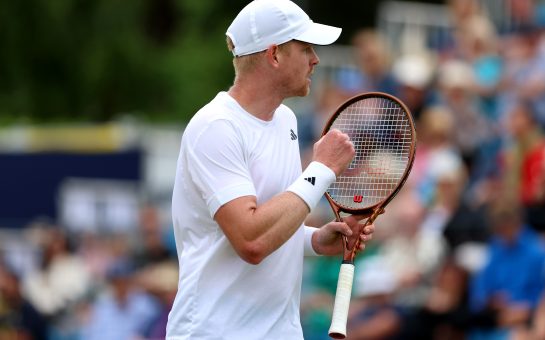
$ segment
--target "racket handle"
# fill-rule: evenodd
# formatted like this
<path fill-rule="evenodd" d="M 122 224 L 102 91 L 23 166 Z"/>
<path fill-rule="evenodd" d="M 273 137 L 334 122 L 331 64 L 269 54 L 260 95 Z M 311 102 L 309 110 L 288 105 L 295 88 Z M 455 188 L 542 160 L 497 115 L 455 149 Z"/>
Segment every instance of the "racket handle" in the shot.
<path fill-rule="evenodd" d="M 342 263 L 340 270 L 337 287 L 334 305 L 331 325 L 329 331 L 329 335 L 335 339 L 344 339 L 346 336 L 346 328 L 351 295 L 354 275 L 354 264 L 350 263 Z"/>

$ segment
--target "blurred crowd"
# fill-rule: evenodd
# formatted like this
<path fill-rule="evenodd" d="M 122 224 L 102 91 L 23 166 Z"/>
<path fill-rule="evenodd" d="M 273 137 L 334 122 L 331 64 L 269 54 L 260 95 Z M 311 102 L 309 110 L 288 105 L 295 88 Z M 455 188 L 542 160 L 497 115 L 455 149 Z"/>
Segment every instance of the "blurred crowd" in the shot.
<path fill-rule="evenodd" d="M 356 274 L 348 327 L 349 339 L 545 339 L 545 17 L 543 8 L 531 0 L 509 1 L 512 17 L 505 27 L 493 23 L 475 0 L 451 0 L 447 2 L 452 24 L 442 35 L 441 43 L 430 42 L 426 48 L 394 56 L 387 40 L 378 31 L 367 29 L 356 33 L 352 40 L 355 64 L 336 69 L 318 91 L 312 112 L 300 115 L 299 132 L 304 163 L 308 163 L 314 141 L 318 139 L 326 119 L 342 101 L 360 92 L 379 91 L 395 95 L 409 107 L 415 119 L 418 138 L 416 158 L 410 177 L 402 190 L 377 220 L 374 239 L 357 259 Z M 178 268 L 171 227 L 161 221 L 158 209 L 151 205 L 142 208 L 140 222 L 134 233 L 70 233 L 53 221 L 39 221 L 24 230 L 23 262 L 8 251 L 0 255 L 0 340 L 163 339 L 167 315 L 176 292 Z M 302 299 L 302 322 L 306 340 L 326 339 L 340 263 L 338 258 L 307 258 Z M 306 222 L 310 225 L 321 225 L 333 217 L 325 199 Z"/>
<path fill-rule="evenodd" d="M 355 66 L 336 70 L 321 90 L 312 113 L 302 117 L 300 130 L 305 161 L 311 156 L 311 142 L 319 137 L 325 121 L 340 103 L 359 92 L 378 91 L 393 94 L 405 102 L 415 118 L 418 140 L 415 163 L 406 185 L 375 223 L 377 228 L 373 241 L 357 259 L 352 303 L 349 316 L 348 339 L 545 339 L 545 24 L 542 5 L 535 1 L 508 1 L 512 16 L 505 27 L 493 22 L 476 0 L 453 0 L 447 2 L 452 27 L 442 32 L 442 38 L 428 42 L 425 49 L 415 48 L 394 57 L 387 40 L 378 31 L 366 29 L 356 33 L 352 40 Z M 318 258 L 308 261 L 302 306 L 302 318 L 306 339 L 328 339 L 327 333 L 341 259 Z M 308 224 L 320 225 L 332 217 L 325 201 L 323 209 L 311 215 Z"/>
<path fill-rule="evenodd" d="M 7 247 L 0 265 L 0 340 L 63 340 L 96 339 L 107 340 L 164 339 L 168 314 L 177 290 L 178 276 L 178 266 L 172 230 L 165 228 L 161 220 L 159 211 L 155 206 L 148 205 L 141 208 L 139 225 L 134 228 L 133 233 L 73 233 L 49 220 L 39 220 L 26 228 L 18 245 Z"/>

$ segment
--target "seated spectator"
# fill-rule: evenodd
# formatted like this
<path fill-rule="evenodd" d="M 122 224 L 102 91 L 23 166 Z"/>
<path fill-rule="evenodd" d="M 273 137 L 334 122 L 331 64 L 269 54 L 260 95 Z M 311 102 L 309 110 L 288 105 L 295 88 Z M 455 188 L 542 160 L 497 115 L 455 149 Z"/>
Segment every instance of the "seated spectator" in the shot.
<path fill-rule="evenodd" d="M 48 332 L 48 324 L 46 318 L 34 308 L 32 304 L 22 296 L 20 289 L 20 280 L 18 276 L 4 264 L 0 263 L 0 339 L 19 339 L 46 340 Z"/>
<path fill-rule="evenodd" d="M 439 179 L 435 206 L 438 206 L 446 212 L 448 217 L 443 221 L 445 222 L 441 229 L 444 237 L 448 244 L 451 255 L 458 251 L 461 245 L 473 244 L 484 245 L 488 240 L 490 235 L 487 217 L 482 208 L 471 203 L 463 194 L 468 182 L 467 172 L 463 166 L 444 173 Z M 433 206 L 432 210 L 438 209 Z"/>
<path fill-rule="evenodd" d="M 395 277 L 392 272 L 385 267 L 380 256 L 372 256 L 365 260 L 358 267 L 356 277 L 354 281 L 354 298 L 351 303 L 347 328 L 347 339 L 352 340 L 379 340 L 394 339 L 398 335 L 401 328 L 403 319 L 401 309 L 395 306 L 393 297 L 396 287 Z"/>
<path fill-rule="evenodd" d="M 41 238 L 42 246 L 41 250 L 42 258 L 41 267 L 32 271 L 24 277 L 23 284 L 23 293 L 36 307 L 41 312 L 47 315 L 52 316 L 62 311 L 86 295 L 91 281 L 87 269 L 80 258 L 74 254 L 69 244 L 68 237 L 62 229 L 53 226 L 45 227 Z"/>
<path fill-rule="evenodd" d="M 432 92 L 430 91 L 434 74 L 435 76 L 436 66 L 432 57 L 427 53 L 421 53 L 407 54 L 402 56 L 395 60 L 392 67 L 392 73 L 395 80 L 399 83 L 397 95 L 401 101 L 405 104 L 417 121 L 425 108 L 432 100 Z"/>
<path fill-rule="evenodd" d="M 433 282 L 426 302 L 422 307 L 405 314 L 402 332 L 400 339 L 431 339 L 435 340 L 454 339 L 464 339 L 469 319 L 469 312 L 467 306 L 467 284 L 468 274 L 466 270 L 459 266 L 449 258 L 442 266 L 439 270 Z"/>
<path fill-rule="evenodd" d="M 461 58 L 469 63 L 473 71 L 473 84 L 470 86 L 480 95 L 481 99 L 491 99 L 495 97 L 503 69 L 503 62 L 499 52 L 499 45 L 500 41 L 496 31 L 495 27 L 489 18 L 483 15 L 474 15 L 466 19 L 459 29 L 460 48 L 462 51 Z M 493 101 L 490 101 L 481 106 L 488 117 L 494 117 L 495 110 Z"/>
<path fill-rule="evenodd" d="M 429 106 L 423 111 L 417 126 L 418 134 L 418 142 L 414 164 L 409 180 L 415 187 L 421 200 L 427 205 L 431 204 L 436 194 L 438 176 L 444 169 L 452 166 L 457 167 L 461 166 L 462 160 L 458 150 L 453 142 L 455 127 L 453 113 L 447 108 L 443 106 Z"/>
<path fill-rule="evenodd" d="M 90 308 L 90 315 L 82 330 L 82 340 L 112 340 L 144 338 L 159 315 L 159 309 L 158 302 L 150 295 L 135 286 L 133 265 L 128 260 L 119 259 L 108 269 L 107 278 L 109 282 L 108 290 L 98 298 Z"/>
<path fill-rule="evenodd" d="M 528 325 L 543 293 L 545 286 L 545 249 L 536 234 L 522 223 L 522 214 L 515 204 L 509 204 L 501 198 L 503 202 L 492 205 L 490 209 L 490 220 L 493 233 L 493 237 L 489 244 L 489 258 L 483 269 L 477 272 L 471 280 L 469 294 L 469 301 L 472 312 L 476 315 L 488 314 L 492 322 L 488 326 L 482 325 L 473 329 L 472 334 L 477 339 L 506 339 L 514 330 Z"/>
<path fill-rule="evenodd" d="M 505 115 L 505 110 L 509 111 L 513 105 L 517 105 L 517 101 L 522 100 L 532 106 L 536 121 L 543 128 L 545 128 L 545 39 L 540 28 L 531 24 L 518 29 L 515 33 L 504 38 L 504 42 L 503 51 L 505 63 L 504 72 L 499 86 L 500 102 L 500 114 Z"/>
<path fill-rule="evenodd" d="M 471 69 L 471 76 L 467 78 L 467 85 L 470 92 L 476 94 L 475 98 L 476 102 L 475 108 L 479 115 L 485 118 L 487 131 L 486 137 L 477 148 L 473 158 L 470 179 L 471 184 L 484 178 L 495 174 L 496 170 L 495 161 L 501 146 L 501 128 L 498 105 L 498 90 L 504 69 L 503 59 L 499 52 L 500 40 L 492 22 L 486 15 L 471 15 L 461 23 L 457 30 L 457 39 L 459 43 L 460 57 Z M 461 78 L 466 77 L 460 72 Z"/>
<path fill-rule="evenodd" d="M 513 142 L 505 149 L 503 160 L 503 171 L 506 185 L 511 199 L 522 202 L 525 212 L 525 220 L 532 227 L 541 232 L 545 232 L 545 137 L 542 130 L 536 121 L 533 107 L 525 101 L 519 101 L 509 112 L 507 118 L 507 127 Z"/>
<path fill-rule="evenodd" d="M 167 247 L 166 241 L 167 235 L 161 223 L 160 213 L 158 209 L 152 205 L 147 205 L 141 208 L 140 217 L 139 232 L 136 240 L 137 244 L 134 250 L 135 263 L 139 267 L 143 267 L 170 260 L 174 256 Z"/>
<path fill-rule="evenodd" d="M 92 279 L 83 259 L 75 253 L 67 234 L 59 227 L 52 225 L 48 225 L 37 228 L 38 243 L 40 241 L 41 266 L 33 269 L 23 277 L 21 285 L 23 296 L 42 314 L 49 320 L 49 331 L 52 336 L 70 336 L 78 332 L 76 325 L 77 311 L 84 305 L 91 290 Z"/>
<path fill-rule="evenodd" d="M 423 305 L 427 298 L 431 282 L 444 257 L 446 246 L 441 234 L 437 232 L 428 230 L 422 228 L 422 221 L 425 210 L 409 186 L 403 189 L 388 206 L 384 215 L 377 219 L 376 224 L 380 231 L 376 237 L 384 237 L 377 252 L 383 260 L 384 268 L 392 271 L 397 289 L 395 295 L 396 304 L 408 308 L 415 308 Z M 388 232 L 388 235 L 380 235 Z"/>
<path fill-rule="evenodd" d="M 395 95 L 397 91 L 398 84 L 391 72 L 390 54 L 386 40 L 378 31 L 369 29 L 362 29 L 355 34 L 352 40 L 352 44 L 354 55 L 355 67 L 349 67 L 341 68 L 336 76 L 339 87 L 348 96 L 352 96 L 359 93 L 375 91 L 384 92 Z"/>
<path fill-rule="evenodd" d="M 453 138 L 454 144 L 461 153 L 470 173 L 473 171 L 473 166 L 480 149 L 493 138 L 493 130 L 490 121 L 481 110 L 479 99 L 474 89 L 475 78 L 474 73 L 471 67 L 467 62 L 460 60 L 449 60 L 439 65 L 438 76 L 438 102 L 449 109 L 452 113 L 454 122 L 453 133 Z"/>

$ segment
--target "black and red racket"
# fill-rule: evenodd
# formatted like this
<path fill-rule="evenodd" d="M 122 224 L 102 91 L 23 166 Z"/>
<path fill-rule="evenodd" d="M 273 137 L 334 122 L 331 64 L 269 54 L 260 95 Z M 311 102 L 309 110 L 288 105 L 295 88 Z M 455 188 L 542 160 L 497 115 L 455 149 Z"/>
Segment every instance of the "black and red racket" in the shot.
<path fill-rule="evenodd" d="M 413 119 L 408 109 L 399 99 L 384 93 L 374 92 L 361 94 L 351 98 L 341 105 L 326 124 L 322 136 L 332 129 L 337 129 L 349 135 L 355 149 L 355 156 L 348 167 L 327 190 L 325 195 L 335 214 L 337 221 L 342 221 L 341 213 L 362 215 L 365 222 L 361 224 L 360 235 L 366 226 L 374 222 L 377 216 L 383 213 L 385 207 L 395 196 L 406 181 L 414 160 L 416 145 L 416 134 Z M 359 238 L 350 245 L 347 237 L 343 236 L 344 253 L 339 276 L 329 336 L 336 339 L 344 339 L 346 335 L 346 327 L 354 274 L 354 259 L 361 242 Z"/>

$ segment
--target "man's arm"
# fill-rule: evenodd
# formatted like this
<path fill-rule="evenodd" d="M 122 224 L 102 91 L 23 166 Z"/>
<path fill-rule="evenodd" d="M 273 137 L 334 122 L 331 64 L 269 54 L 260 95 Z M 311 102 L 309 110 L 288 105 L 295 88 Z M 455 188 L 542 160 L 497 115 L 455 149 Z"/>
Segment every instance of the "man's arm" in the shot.
<path fill-rule="evenodd" d="M 215 219 L 241 258 L 252 264 L 257 264 L 287 241 L 303 223 L 311 209 L 303 197 L 291 191 L 281 193 L 258 207 L 256 196 L 243 196 L 230 201 L 219 208 L 214 216 Z M 353 146 L 347 135 L 336 130 L 332 130 L 318 141 L 314 147 L 314 160 L 328 167 L 337 175 L 342 173 L 353 157 L 354 151 Z M 349 229 L 345 224 L 341 223 L 341 229 Z M 318 196 L 324 195 L 321 191 Z"/>
<path fill-rule="evenodd" d="M 255 196 L 246 196 L 235 199 L 220 207 L 215 215 L 215 219 L 241 258 L 252 264 L 257 264 L 287 241 L 299 228 L 309 213 L 309 208 L 301 198 L 292 192 L 283 192 L 262 205 L 258 207 Z"/>
<path fill-rule="evenodd" d="M 274 197 L 264 205 L 257 207 L 255 196 L 246 196 L 235 199 L 222 206 L 215 215 L 216 220 L 241 258 L 250 264 L 258 264 L 267 256 L 277 249 L 291 237 L 303 223 L 309 212 L 308 207 L 301 198 L 290 192 L 284 192 Z M 344 222 L 330 222 L 313 233 L 311 241 L 312 247 L 317 254 L 324 255 L 336 255 L 342 253 L 343 249 L 341 241 L 341 234 L 346 236 L 355 238 L 359 236 L 358 216 L 349 216 L 344 218 Z M 365 227 L 361 240 L 362 242 L 359 250 L 363 250 L 367 241 L 371 240 L 375 228 L 372 224 Z"/>

